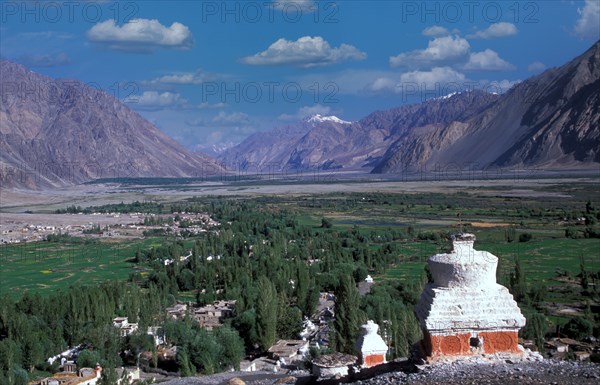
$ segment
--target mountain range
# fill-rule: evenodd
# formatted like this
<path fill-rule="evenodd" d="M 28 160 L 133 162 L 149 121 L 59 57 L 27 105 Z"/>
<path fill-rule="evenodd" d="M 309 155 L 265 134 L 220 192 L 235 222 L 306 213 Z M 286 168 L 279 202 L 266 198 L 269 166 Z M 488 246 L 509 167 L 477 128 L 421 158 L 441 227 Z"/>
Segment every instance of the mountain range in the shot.
<path fill-rule="evenodd" d="M 600 164 L 600 40 L 583 54 L 561 67 L 553 68 L 520 83 L 502 95 L 472 90 L 373 113 L 353 123 L 333 116 L 315 115 L 298 122 L 251 135 L 238 145 L 201 147 L 218 157 L 218 161 L 203 153 L 184 148 L 113 96 L 74 80 L 54 79 L 35 73 L 20 65 L 4 60 L 0 61 L 0 85 L 2 91 L 0 109 L 0 182 L 3 188 L 40 188 L 65 186 L 102 178 L 147 177 L 204 177 L 228 172 L 222 164 L 233 170 L 267 167 L 271 170 L 298 169 L 325 169 L 356 170 L 375 173 L 398 173 L 408 169 L 432 170 L 445 165 L 475 169 L 522 166 L 552 169 L 597 168 Z"/>
<path fill-rule="evenodd" d="M 218 159 L 230 167 L 244 168 L 250 165 L 267 165 L 271 168 L 310 168 L 360 170 L 376 173 L 397 173 L 407 169 L 435 169 L 449 164 L 476 169 L 517 166 L 542 167 L 550 169 L 584 168 L 597 168 L 600 158 L 600 41 L 586 52 L 568 63 L 521 82 L 502 95 L 476 90 L 461 92 L 415 104 L 373 113 L 356 122 L 347 122 L 335 117 L 314 116 L 296 124 L 277 128 L 269 132 L 255 133 L 238 145 L 230 148 L 219 155 Z"/>
<path fill-rule="evenodd" d="M 64 186 L 101 178 L 146 177 L 202 177 L 224 172 L 223 168 L 213 159 L 201 153 L 195 153 L 186 149 L 111 95 L 73 80 L 54 79 L 35 73 L 18 64 L 3 59 L 0 63 L 0 85 L 2 90 L 0 110 L 0 180 L 5 188 L 39 188 Z"/>

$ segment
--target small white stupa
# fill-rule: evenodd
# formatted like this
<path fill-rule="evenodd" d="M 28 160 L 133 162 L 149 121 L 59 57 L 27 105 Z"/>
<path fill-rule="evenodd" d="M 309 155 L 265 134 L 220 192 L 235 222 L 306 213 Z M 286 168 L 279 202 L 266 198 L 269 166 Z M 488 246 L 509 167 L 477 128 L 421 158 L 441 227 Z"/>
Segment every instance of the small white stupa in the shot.
<path fill-rule="evenodd" d="M 388 349 L 388 347 L 382 338 L 378 333 L 379 325 L 370 320 L 365 324 L 361 326 L 361 334 L 355 344 L 355 349 L 359 354 L 359 364 L 363 367 L 370 367 L 381 364 L 386 363 L 386 356 Z"/>
<path fill-rule="evenodd" d="M 426 356 L 430 358 L 461 356 L 496 353 L 521 353 L 518 343 L 518 330 L 524 326 L 526 321 L 508 289 L 496 283 L 497 256 L 485 251 L 478 251 L 473 248 L 475 238 L 474 234 L 461 234 L 453 237 L 453 250 L 449 253 L 435 255 L 429 258 L 428 263 L 434 282 L 426 285 L 416 308 L 416 314 L 424 333 L 423 349 Z"/>

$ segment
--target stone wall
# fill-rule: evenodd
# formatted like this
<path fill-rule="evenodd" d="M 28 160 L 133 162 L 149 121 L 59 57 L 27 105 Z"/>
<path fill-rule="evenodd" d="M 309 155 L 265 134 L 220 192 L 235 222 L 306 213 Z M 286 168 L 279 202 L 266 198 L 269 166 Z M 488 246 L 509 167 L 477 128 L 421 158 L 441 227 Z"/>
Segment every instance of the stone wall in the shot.
<path fill-rule="evenodd" d="M 515 331 L 496 331 L 482 332 L 481 331 L 474 333 L 461 333 L 445 335 L 435 335 L 425 332 L 423 343 L 425 354 L 429 357 L 452 356 L 468 356 L 480 354 L 511 353 L 521 353 L 518 344 L 518 333 Z"/>
<path fill-rule="evenodd" d="M 363 366 L 368 367 L 370 367 L 386 363 L 386 359 L 385 355 L 379 354 L 375 354 L 377 355 L 369 355 L 364 357 L 363 360 Z"/>

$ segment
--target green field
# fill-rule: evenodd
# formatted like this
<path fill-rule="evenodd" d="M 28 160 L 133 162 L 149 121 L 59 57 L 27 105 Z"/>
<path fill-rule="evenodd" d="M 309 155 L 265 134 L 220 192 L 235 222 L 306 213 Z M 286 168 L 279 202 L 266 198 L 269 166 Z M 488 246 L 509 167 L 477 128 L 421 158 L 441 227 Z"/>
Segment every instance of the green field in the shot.
<path fill-rule="evenodd" d="M 532 283 L 550 284 L 560 271 L 569 272 L 571 276 L 576 276 L 579 272 L 580 256 L 584 256 L 587 270 L 596 271 L 600 270 L 600 239 L 562 239 L 533 240 L 525 243 L 516 242 L 508 243 L 476 243 L 475 248 L 491 252 L 499 258 L 498 280 L 502 281 L 513 270 L 515 257 L 519 258 L 526 275 L 526 279 Z M 404 245 L 406 251 L 402 258 L 402 262 L 388 271 L 384 277 L 391 279 L 409 279 L 419 275 L 423 271 L 428 257 L 438 252 L 436 245 L 427 243 L 423 244 Z"/>
<path fill-rule="evenodd" d="M 510 186 L 481 187 L 446 193 L 437 191 L 416 193 L 402 192 L 335 192 L 316 194 L 286 194 L 259 195 L 251 198 L 261 209 L 284 212 L 295 220 L 298 225 L 310 227 L 314 233 L 322 233 L 321 218 L 328 218 L 333 224 L 332 230 L 342 232 L 354 228 L 373 239 L 379 234 L 383 236 L 393 231 L 404 234 L 402 238 L 394 240 L 396 260 L 377 279 L 398 280 L 421 279 L 428 257 L 447 248 L 446 235 L 463 231 L 473 232 L 477 235 L 476 249 L 489 251 L 499 257 L 498 282 L 506 284 L 514 266 L 515 256 L 520 259 L 528 285 L 565 286 L 565 280 L 556 280 L 557 276 L 567 273 L 574 281 L 579 272 L 580 258 L 584 256 L 587 271 L 600 271 L 600 238 L 565 238 L 566 225 L 560 223 L 563 217 L 575 218 L 584 212 L 586 201 L 591 199 L 595 205 L 600 205 L 597 182 L 590 181 L 567 184 L 542 184 L 516 193 Z M 134 271 L 134 265 L 128 262 L 137 249 L 145 249 L 161 244 L 162 237 L 114 242 L 102 241 L 90 244 L 69 244 L 42 242 L 0 247 L 0 293 L 19 294 L 26 290 L 46 292 L 78 283 L 91 284 L 108 280 L 124 280 Z M 209 205 L 211 201 L 240 200 L 241 196 L 226 197 L 192 197 L 188 202 Z M 518 242 L 518 236 L 528 232 L 533 238 L 528 242 Z M 509 228 L 514 232 L 515 240 L 507 242 L 506 233 Z M 420 238 L 423 233 L 437 233 L 437 239 Z M 367 246 L 373 251 L 382 244 L 374 242 Z M 581 231 L 584 226 L 575 226 L 576 231 Z M 165 197 L 167 208 L 170 201 Z"/>
<path fill-rule="evenodd" d="M 151 247 L 151 245 L 160 242 L 155 238 L 148 238 L 115 242 L 101 241 L 89 244 L 41 242 L 27 243 L 15 245 L 5 245 L 0 247 L 0 295 L 7 293 L 15 297 L 27 290 L 33 292 L 46 293 L 75 284 L 90 285 L 109 280 L 125 280 L 133 270 L 133 265 L 126 261 L 134 256 L 136 250 Z"/>

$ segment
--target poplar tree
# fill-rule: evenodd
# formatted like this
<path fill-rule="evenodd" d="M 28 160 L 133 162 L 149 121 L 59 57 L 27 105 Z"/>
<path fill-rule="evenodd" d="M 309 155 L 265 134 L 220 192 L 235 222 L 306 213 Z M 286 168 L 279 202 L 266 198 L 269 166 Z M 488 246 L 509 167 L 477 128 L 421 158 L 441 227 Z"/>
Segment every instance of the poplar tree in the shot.
<path fill-rule="evenodd" d="M 510 290 L 513 295 L 515 300 L 520 303 L 526 299 L 526 289 L 524 273 L 522 269 L 519 257 L 515 257 L 515 262 L 514 271 L 510 277 Z"/>
<path fill-rule="evenodd" d="M 222 369 L 234 368 L 236 370 L 240 370 L 240 362 L 244 357 L 245 354 L 243 341 L 236 330 L 228 326 L 221 326 L 215 330 L 215 335 L 223 349 L 221 357 L 221 361 Z"/>
<path fill-rule="evenodd" d="M 257 288 L 259 295 L 256 304 L 257 329 L 258 341 L 261 349 L 266 350 L 274 344 L 276 339 L 276 330 L 278 303 L 278 298 L 276 294 L 275 288 L 271 281 L 263 275 L 258 282 Z"/>
<path fill-rule="evenodd" d="M 359 332 L 360 325 L 366 320 L 364 314 L 360 309 L 360 296 L 353 280 L 350 276 L 342 276 L 340 288 L 336 291 L 335 310 L 335 322 L 334 320 L 336 350 L 340 352 L 352 354 L 355 351 L 353 347 Z"/>

